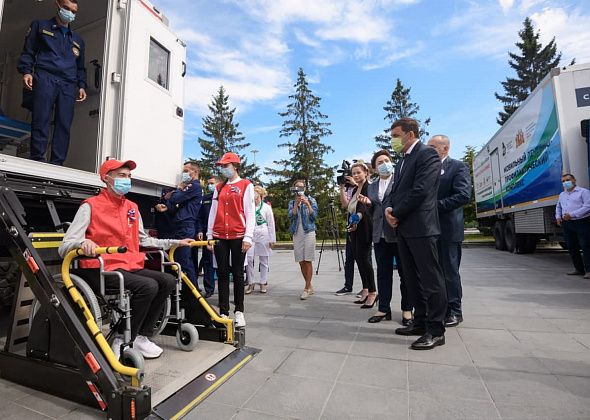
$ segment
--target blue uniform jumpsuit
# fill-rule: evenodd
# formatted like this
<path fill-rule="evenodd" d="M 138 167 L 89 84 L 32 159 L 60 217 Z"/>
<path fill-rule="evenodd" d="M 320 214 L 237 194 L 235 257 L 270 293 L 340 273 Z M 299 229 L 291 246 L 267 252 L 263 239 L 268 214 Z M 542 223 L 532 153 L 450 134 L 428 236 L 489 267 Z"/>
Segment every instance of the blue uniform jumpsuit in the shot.
<path fill-rule="evenodd" d="M 202 255 L 200 264 L 202 264 L 203 270 L 203 281 L 205 292 L 209 294 L 213 294 L 215 289 L 214 273 L 212 253 L 206 247 L 202 247 Z M 203 233 L 203 237 L 206 238 L 206 236 L 208 225 L 208 219 L 211 207 L 213 197 L 213 193 L 210 193 L 203 196 L 202 203 L 198 216 L 197 223 L 197 233 Z M 195 265 L 197 262 L 198 258 L 194 258 Z M 199 248 L 195 248 L 196 251 Z"/>
<path fill-rule="evenodd" d="M 202 194 L 202 188 L 198 180 L 194 180 L 185 187 L 181 189 L 176 189 L 172 194 L 169 199 L 163 202 L 168 207 L 167 213 L 174 214 L 173 225 L 172 238 L 176 239 L 195 238 L 196 234 L 197 217 L 201 206 Z M 184 272 L 194 285 L 198 288 L 197 277 L 190 247 L 179 247 L 175 253 L 175 260 L 180 263 Z"/>
<path fill-rule="evenodd" d="M 48 143 L 49 125 L 54 111 L 55 125 L 53 135 L 50 162 L 61 166 L 67 157 L 70 138 L 70 130 L 74 113 L 74 107 L 80 88 L 86 89 L 86 70 L 84 64 L 85 41 L 67 27 L 61 27 L 54 18 L 49 20 L 41 20 L 33 21 L 26 37 L 24 47 L 17 66 L 19 73 L 33 75 L 31 142 L 31 159 L 44 162 Z"/>

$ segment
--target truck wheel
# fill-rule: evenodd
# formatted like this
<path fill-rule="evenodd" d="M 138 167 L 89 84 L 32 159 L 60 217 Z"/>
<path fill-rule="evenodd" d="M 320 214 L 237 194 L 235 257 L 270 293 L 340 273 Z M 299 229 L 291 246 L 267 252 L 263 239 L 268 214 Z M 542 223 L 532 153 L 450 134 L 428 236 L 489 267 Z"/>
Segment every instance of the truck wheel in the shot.
<path fill-rule="evenodd" d="M 4 261 L 0 263 L 0 306 L 11 306 L 14 298 L 15 288 L 21 275 L 20 268 L 16 262 L 12 261 Z"/>
<path fill-rule="evenodd" d="M 513 220 L 507 220 L 505 224 L 504 233 L 504 238 L 507 251 L 511 253 L 515 252 L 516 248 L 516 236 L 514 224 Z"/>
<path fill-rule="evenodd" d="M 516 249 L 519 254 L 525 254 L 534 253 L 536 249 L 537 241 L 537 236 L 534 234 L 516 234 Z"/>
<path fill-rule="evenodd" d="M 493 234 L 495 241 L 495 248 L 498 250 L 505 250 L 506 246 L 504 238 L 504 222 L 502 221 L 496 221 L 494 225 Z"/>

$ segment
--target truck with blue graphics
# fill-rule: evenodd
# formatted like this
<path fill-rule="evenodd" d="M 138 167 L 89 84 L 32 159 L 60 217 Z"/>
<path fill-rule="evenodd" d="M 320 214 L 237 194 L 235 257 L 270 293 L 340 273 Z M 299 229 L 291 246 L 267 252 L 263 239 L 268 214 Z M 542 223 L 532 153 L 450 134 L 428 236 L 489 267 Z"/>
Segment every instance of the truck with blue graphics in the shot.
<path fill-rule="evenodd" d="M 553 69 L 474 158 L 473 168 L 477 218 L 481 230 L 493 233 L 496 249 L 527 254 L 534 251 L 540 239 L 562 241 L 562 232 L 555 222 L 554 214 L 559 194 L 562 190 L 561 177 L 562 173 L 571 173 L 576 177 L 578 185 L 589 188 L 589 171 L 588 121 L 590 117 L 590 63 Z"/>

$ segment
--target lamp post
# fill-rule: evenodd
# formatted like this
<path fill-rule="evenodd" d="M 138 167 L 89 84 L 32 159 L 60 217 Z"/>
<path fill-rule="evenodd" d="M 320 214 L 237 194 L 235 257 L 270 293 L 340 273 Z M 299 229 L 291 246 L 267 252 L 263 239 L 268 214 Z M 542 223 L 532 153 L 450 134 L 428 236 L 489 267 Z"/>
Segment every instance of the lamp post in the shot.
<path fill-rule="evenodd" d="M 250 151 L 253 155 L 253 163 L 255 167 L 256 167 L 256 156 L 258 152 L 259 154 L 259 150 L 255 149 L 254 149 Z M 255 175 L 257 174 L 257 170 L 259 170 L 256 168 L 256 172 Z"/>

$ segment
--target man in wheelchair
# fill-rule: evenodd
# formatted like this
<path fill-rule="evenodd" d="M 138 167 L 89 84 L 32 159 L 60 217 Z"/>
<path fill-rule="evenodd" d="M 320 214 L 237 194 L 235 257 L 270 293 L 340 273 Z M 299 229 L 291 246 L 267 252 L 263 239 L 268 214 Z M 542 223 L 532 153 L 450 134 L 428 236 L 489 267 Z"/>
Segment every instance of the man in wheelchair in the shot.
<path fill-rule="evenodd" d="M 100 246 L 127 246 L 127 252 L 123 254 L 102 254 L 105 271 L 118 271 L 123 275 L 125 287 L 131 293 L 131 340 L 135 349 L 142 353 L 145 359 L 158 358 L 164 350 L 149 339 L 167 298 L 175 288 L 176 278 L 170 274 L 144 268 L 145 254 L 140 251 L 140 247 L 154 247 L 167 249 L 175 245 L 182 246 L 189 246 L 193 239 L 172 240 L 151 238 L 145 232 L 137 204 L 125 198 L 131 187 L 131 171 L 136 168 L 136 163 L 132 161 L 107 160 L 100 166 L 99 175 L 106 186 L 97 196 L 87 199 L 82 203 L 66 233 L 59 250 L 60 256 L 65 256 L 71 249 L 82 248 L 86 256 L 94 256 L 95 249 Z M 89 259 L 78 262 L 81 270 L 77 273 L 87 281 L 94 290 L 98 290 L 100 281 L 99 260 Z M 122 331 L 118 331 L 112 343 L 112 349 L 116 356 L 120 358 L 120 349 L 123 342 Z M 105 288 L 110 289 L 119 289 L 119 279 L 109 275 L 105 280 Z"/>

